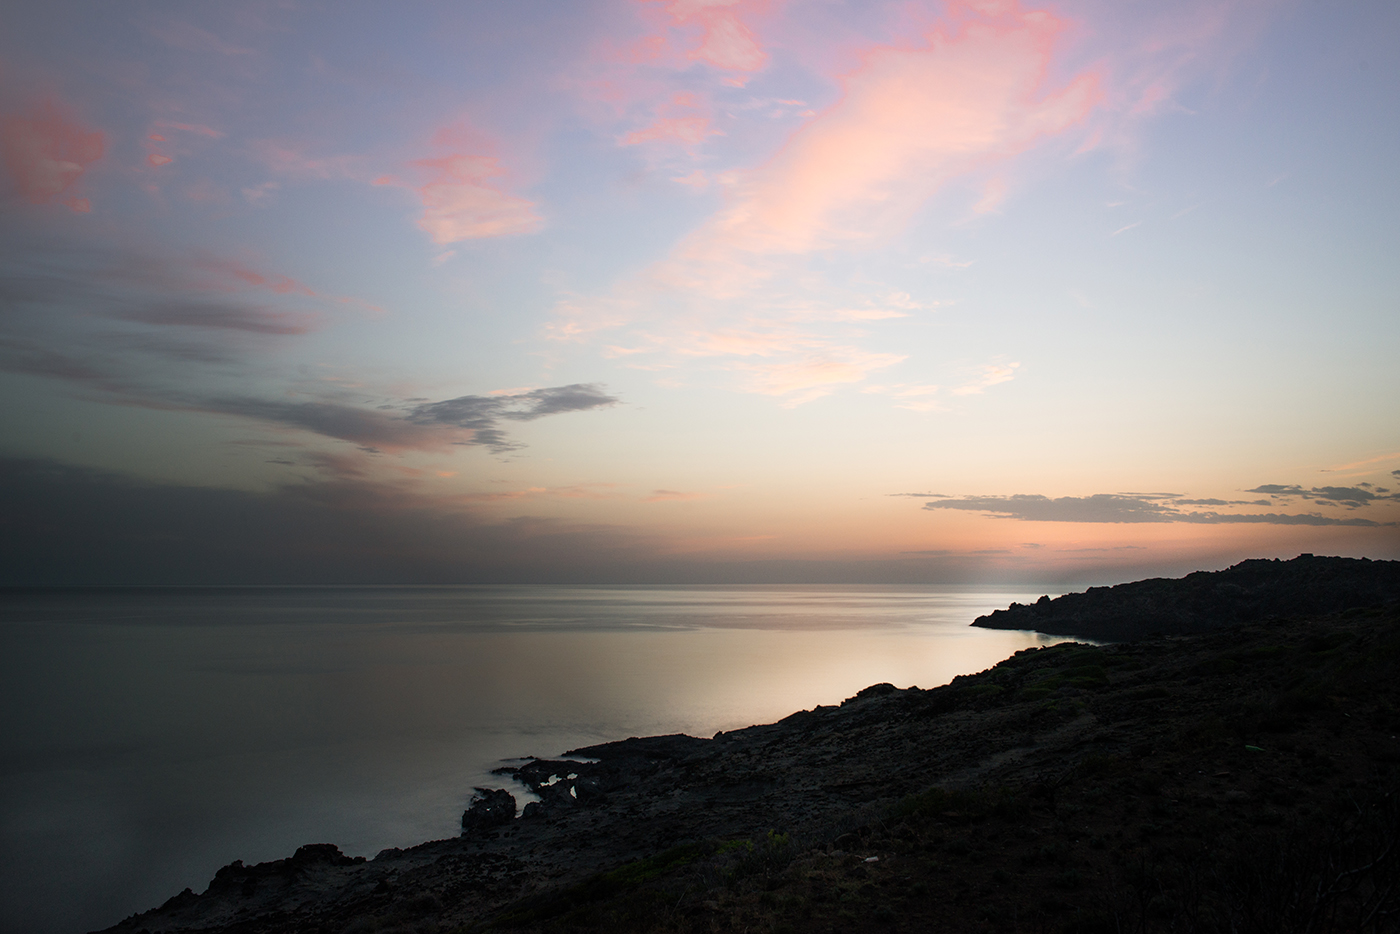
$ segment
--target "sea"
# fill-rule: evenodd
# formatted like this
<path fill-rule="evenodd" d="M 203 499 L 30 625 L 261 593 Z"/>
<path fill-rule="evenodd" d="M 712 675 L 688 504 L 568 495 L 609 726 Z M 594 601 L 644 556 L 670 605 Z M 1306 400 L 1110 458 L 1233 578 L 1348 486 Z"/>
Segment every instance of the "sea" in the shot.
<path fill-rule="evenodd" d="M 674 733 L 707 736 L 839 702 L 872 683 L 932 687 L 991 665 L 1023 647 L 1060 641 L 1031 633 L 969 628 L 976 616 L 1045 594 L 1037 588 L 948 586 L 475 586 L 140 588 L 0 592 L 0 933 L 75 934 L 108 926 L 190 887 L 200 893 L 221 865 L 283 858 L 305 843 L 332 843 L 354 856 L 456 835 L 474 786 L 509 787 L 523 803 L 529 795 L 490 770 L 522 756 L 557 756 L 572 748 L 627 737 Z"/>

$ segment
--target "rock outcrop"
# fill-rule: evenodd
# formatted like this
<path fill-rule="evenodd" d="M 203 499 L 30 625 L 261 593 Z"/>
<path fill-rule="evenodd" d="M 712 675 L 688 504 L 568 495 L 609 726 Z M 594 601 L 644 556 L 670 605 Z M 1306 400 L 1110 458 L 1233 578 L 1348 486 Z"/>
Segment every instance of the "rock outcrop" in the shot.
<path fill-rule="evenodd" d="M 461 821 L 463 835 L 474 834 L 509 824 L 517 815 L 517 804 L 514 796 L 504 789 L 490 789 L 477 787 L 467 809 L 463 814 Z"/>

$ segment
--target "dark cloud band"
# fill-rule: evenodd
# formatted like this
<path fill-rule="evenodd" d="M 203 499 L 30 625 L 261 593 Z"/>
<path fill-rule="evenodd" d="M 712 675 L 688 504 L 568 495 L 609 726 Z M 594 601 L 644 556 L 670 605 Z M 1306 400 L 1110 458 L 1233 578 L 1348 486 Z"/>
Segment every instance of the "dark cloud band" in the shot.
<path fill-rule="evenodd" d="M 615 405 L 619 399 L 606 393 L 600 384 L 572 384 L 564 386 L 537 389 L 519 393 L 494 395 L 468 395 L 438 402 L 420 404 L 411 410 L 408 420 L 415 425 L 452 427 L 473 430 L 471 443 L 485 445 L 499 452 L 513 449 L 520 446 L 509 441 L 498 426 L 502 420 L 529 421 L 556 414 L 585 411 Z"/>
<path fill-rule="evenodd" d="M 1051 498 L 1031 493 L 1005 496 L 980 496 L 942 499 L 926 502 L 923 508 L 929 510 L 947 509 L 978 512 L 997 517 L 1028 521 L 1097 523 L 1262 524 L 1316 526 L 1357 526 L 1374 527 L 1397 524 L 1354 517 L 1343 518 L 1311 514 L 1259 513 L 1222 513 L 1214 511 L 1193 511 L 1181 509 L 1181 505 L 1228 505 L 1229 501 L 1194 501 L 1168 495 L 1097 494 L 1085 497 L 1067 497 Z M 1263 487 L 1249 492 L 1264 492 Z"/>

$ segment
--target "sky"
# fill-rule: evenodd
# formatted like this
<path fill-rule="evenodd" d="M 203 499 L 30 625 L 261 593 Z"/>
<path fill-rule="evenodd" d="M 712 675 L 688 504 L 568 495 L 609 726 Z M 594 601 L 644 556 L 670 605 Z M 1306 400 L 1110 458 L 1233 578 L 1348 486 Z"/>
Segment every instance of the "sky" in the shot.
<path fill-rule="evenodd" d="M 588 582 L 1114 582 L 1306 552 L 1400 559 L 1400 6 L 1385 0 L 1271 2 L 699 0 L 590 0 L 389 4 L 234 0 L 218 4 L 59 1 L 0 10 L 0 584 Z"/>

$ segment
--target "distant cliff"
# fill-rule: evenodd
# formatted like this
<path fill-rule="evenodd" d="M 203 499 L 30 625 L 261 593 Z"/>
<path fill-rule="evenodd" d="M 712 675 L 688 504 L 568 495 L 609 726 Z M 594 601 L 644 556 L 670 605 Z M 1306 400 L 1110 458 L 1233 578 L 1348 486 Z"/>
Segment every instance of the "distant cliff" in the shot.
<path fill-rule="evenodd" d="M 1266 619 L 1331 614 L 1359 607 L 1379 606 L 1400 601 L 1400 562 L 1303 555 L 1289 561 L 1249 559 L 1220 572 L 1196 572 L 1179 579 L 1150 579 L 1109 587 L 1098 587 L 1025 606 L 1016 603 L 976 619 L 972 625 L 988 629 L 1026 630 L 1059 635 L 1073 635 L 1106 642 L 1132 641 L 1159 635 L 1199 634 Z"/>

